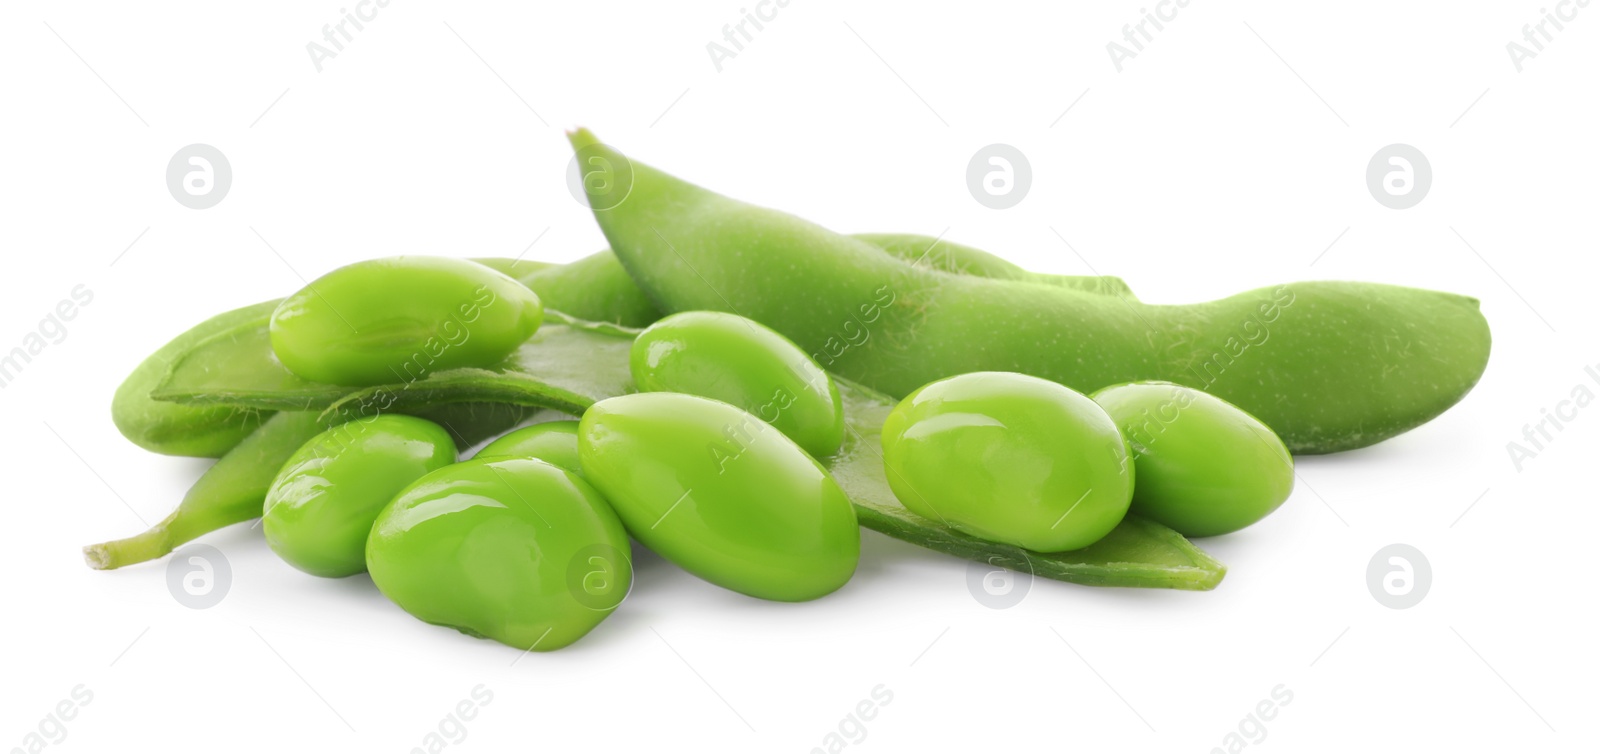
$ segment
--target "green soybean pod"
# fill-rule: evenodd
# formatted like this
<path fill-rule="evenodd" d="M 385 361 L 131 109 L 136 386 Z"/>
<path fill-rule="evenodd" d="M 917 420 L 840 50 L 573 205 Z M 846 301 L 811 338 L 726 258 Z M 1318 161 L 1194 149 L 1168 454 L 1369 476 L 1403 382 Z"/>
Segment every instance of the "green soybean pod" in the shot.
<path fill-rule="evenodd" d="M 913 392 L 896 406 L 884 423 L 881 442 L 888 481 L 897 498 L 912 511 L 977 537 L 1044 552 L 1074 550 L 1093 544 L 1114 529 L 1127 513 L 1135 482 L 1126 444 L 1110 416 L 1090 399 L 1057 383 L 1021 374 L 990 372 L 966 374 L 936 381 Z"/>
<path fill-rule="evenodd" d="M 521 428 L 506 434 L 485 446 L 475 455 L 476 459 L 505 457 L 538 459 L 572 472 L 581 475 L 581 466 L 578 453 L 578 421 L 555 421 L 536 424 Z"/>
<path fill-rule="evenodd" d="M 579 425 L 579 451 L 585 475 L 609 500 L 630 533 L 654 551 L 701 578 L 728 589 L 765 599 L 797 602 L 817 598 L 841 588 L 855 571 L 860 551 L 860 534 L 853 506 L 833 478 L 791 440 L 760 419 L 730 404 L 680 393 L 639 393 L 602 400 L 587 410 Z"/>
<path fill-rule="evenodd" d="M 82 548 L 86 562 L 91 568 L 102 570 L 119 568 L 165 556 L 181 545 L 220 528 L 259 517 L 262 512 L 264 496 L 283 463 L 306 442 L 325 428 L 315 412 L 286 411 L 274 414 L 206 470 L 184 496 L 179 506 L 170 514 L 144 531 L 131 537 L 90 545 Z"/>
<path fill-rule="evenodd" d="M 304 379 L 341 385 L 361 385 L 416 381 L 435 371 L 458 367 L 489 366 L 507 356 L 535 332 L 543 319 L 543 307 L 536 293 L 504 274 L 470 261 L 438 257 L 402 256 L 354 263 L 325 274 L 279 304 L 271 317 L 270 336 L 274 352 L 285 367 Z"/>
<path fill-rule="evenodd" d="M 284 464 L 266 495 L 261 523 L 269 547 L 290 565 L 316 576 L 337 578 L 364 572 L 366 539 L 378 514 L 402 488 L 424 475 L 456 461 L 455 442 L 444 428 L 428 420 L 402 415 L 381 415 L 334 426 L 308 441 Z"/>
<path fill-rule="evenodd" d="M 582 129 L 569 135 L 575 150 L 591 164 L 613 166 L 612 177 L 626 183 L 625 199 L 598 191 L 617 182 L 586 180 L 595 217 L 618 258 L 643 291 L 667 311 L 716 310 L 736 312 L 769 326 L 812 354 L 828 371 L 898 397 L 943 376 L 1000 369 L 1035 375 L 1083 392 L 1130 381 L 1165 380 L 1205 390 L 1250 412 L 1275 429 L 1292 452 L 1324 453 L 1363 447 L 1415 428 L 1453 406 L 1475 385 L 1489 360 L 1490 330 L 1475 298 L 1367 282 L 1311 281 L 1255 290 L 1212 302 L 1165 306 L 1026 281 L 954 275 L 927 269 L 789 214 L 736 201 L 627 158 Z"/>
<path fill-rule="evenodd" d="M 267 320 L 280 301 L 273 300 L 229 311 L 215 316 L 178 335 L 149 356 L 130 373 L 116 390 L 112 404 L 112 418 L 119 431 L 128 439 L 143 448 L 167 455 L 220 457 L 242 441 L 271 416 L 271 412 L 242 410 L 227 406 L 193 406 L 154 400 L 149 395 L 166 377 L 172 364 L 191 349 L 215 338 L 227 338 L 240 329 L 259 326 Z"/>
<path fill-rule="evenodd" d="M 938 237 L 899 233 L 856 233 L 851 237 L 875 246 L 892 255 L 915 266 L 963 276 L 1039 283 L 1097 294 L 1117 296 L 1130 301 L 1136 300 L 1130 286 L 1120 278 L 1112 276 L 1074 276 L 1031 272 L 989 252 Z"/>
<path fill-rule="evenodd" d="M 172 513 L 143 532 L 127 538 L 86 546 L 83 551 L 90 568 L 114 569 L 162 557 L 179 546 L 214 530 L 262 516 L 266 496 L 283 466 L 305 443 L 328 428 L 316 411 L 283 411 L 271 414 L 260 427 L 228 451 L 198 479 Z M 417 410 L 417 414 L 446 428 L 460 449 L 471 446 L 516 425 L 528 415 L 525 409 L 519 406 L 458 401 Z"/>
<path fill-rule="evenodd" d="M 816 459 L 825 457 L 839 450 L 844 431 L 842 403 L 837 387 L 820 366 L 789 340 L 761 324 L 737 315 L 720 312 L 698 311 L 671 315 L 648 327 L 634 342 L 630 352 L 630 371 L 641 392 L 680 392 L 718 400 L 743 408 L 780 430 Z"/>
<path fill-rule="evenodd" d="M 1091 396 L 1114 419 L 1132 448 L 1138 483 L 1133 495 L 1132 510 L 1190 537 L 1202 537 L 1231 533 L 1259 521 L 1286 502 L 1294 486 L 1294 462 L 1283 442 L 1264 423 L 1237 407 L 1204 392 L 1171 383 L 1145 382 L 1106 387 Z"/>
<path fill-rule="evenodd" d="M 630 544 L 621 523 L 601 495 L 580 477 L 540 460 L 502 458 L 470 460 L 442 468 L 410 484 L 379 514 L 367 542 L 366 560 L 375 585 L 394 603 L 421 620 L 526 650 L 549 651 L 570 645 L 598 625 L 626 597 L 632 581 Z"/>
<path fill-rule="evenodd" d="M 537 293 L 546 308 L 586 320 L 619 324 L 632 327 L 645 327 L 664 316 L 661 308 L 637 286 L 611 250 L 604 250 L 563 265 L 533 260 L 501 258 L 473 258 L 477 262 L 513 277 Z M 1133 293 L 1125 282 L 1117 277 L 1056 275 L 1030 272 L 985 251 L 939 238 L 907 233 L 861 233 L 853 237 L 918 266 L 958 275 L 1035 282 L 1134 300 Z"/>

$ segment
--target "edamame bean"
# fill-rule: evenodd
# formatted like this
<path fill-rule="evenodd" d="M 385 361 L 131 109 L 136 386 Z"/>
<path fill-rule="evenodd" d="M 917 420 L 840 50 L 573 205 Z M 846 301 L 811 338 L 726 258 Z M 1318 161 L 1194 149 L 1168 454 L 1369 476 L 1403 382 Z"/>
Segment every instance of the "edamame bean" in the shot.
<path fill-rule="evenodd" d="M 613 611 L 629 591 L 632 576 L 630 545 L 621 523 L 597 491 L 577 475 L 540 460 L 499 458 L 471 460 L 445 467 L 415 481 L 378 515 L 367 544 L 366 559 L 373 581 L 388 598 L 419 619 L 528 650 L 547 651 L 565 647 L 585 635 Z"/>
<path fill-rule="evenodd" d="M 979 537 L 1048 553 L 1088 547 L 1109 533 L 1125 516 L 1135 484 L 1127 448 L 1112 419 L 1089 398 L 1053 382 L 1015 373 L 988 372 L 966 374 L 937 381 L 913 392 L 888 415 L 882 434 L 883 457 L 889 483 L 899 500 L 914 512 Z"/>
<path fill-rule="evenodd" d="M 899 401 L 849 381 L 833 378 L 840 391 L 848 427 L 841 451 L 820 461 L 854 504 L 859 525 L 922 547 L 992 566 L 1025 570 L 1034 576 L 1096 586 L 1214 589 L 1227 569 L 1169 527 L 1132 515 L 1090 547 L 1059 553 L 1032 551 L 976 537 L 907 510 L 890 489 L 880 446 L 882 426 Z M 597 401 L 629 393 L 628 349 L 637 333 L 622 328 L 585 326 L 573 329 L 557 343 L 540 333 L 518 350 L 507 369 L 489 370 L 400 393 L 381 403 L 390 411 L 406 410 L 433 420 L 458 434 L 458 446 L 465 447 L 505 431 L 524 418 L 492 400 L 580 413 Z M 265 470 L 252 504 L 248 497 L 224 499 L 219 505 L 186 503 L 178 515 L 138 538 L 91 548 L 91 561 L 123 564 L 165 553 L 166 549 L 146 550 L 142 543 L 153 538 L 163 542 L 182 541 L 224 524 L 260 515 L 265 491 L 282 461 L 317 431 L 313 430 L 283 449 L 278 461 L 268 463 L 244 444 L 237 451 Z M 264 384 L 246 389 L 232 379 L 251 379 L 229 369 L 230 379 L 206 382 L 208 394 L 231 396 L 221 403 L 247 408 L 283 407 L 327 408 L 331 417 L 362 415 L 344 410 L 348 399 L 307 398 L 297 386 Z M 208 359 L 253 362 L 271 359 L 266 333 L 238 341 L 233 348 L 210 352 Z M 556 389 L 544 380 L 559 364 L 586 377 Z M 230 464 L 220 463 L 207 474 L 208 479 Z M 168 536 L 168 527 L 184 534 Z"/>
<path fill-rule="evenodd" d="M 629 166 L 630 189 L 625 200 L 598 202 L 594 215 L 619 259 L 643 290 L 668 311 L 722 310 L 749 316 L 791 339 L 828 370 L 896 396 L 952 374 L 998 369 L 1033 374 L 1082 391 L 1130 381 L 1165 380 L 1205 390 L 1250 412 L 1276 430 L 1293 452 L 1322 453 L 1363 447 L 1417 427 L 1458 402 L 1482 375 L 1490 350 L 1490 331 L 1475 298 L 1378 284 L 1318 281 L 1261 289 L 1214 302 L 1180 306 L 1157 306 L 1055 286 L 933 272 L 798 218 L 724 197 L 627 158 L 581 129 L 569 139 L 595 165 Z M 592 179 L 585 186 L 612 186 Z"/>
<path fill-rule="evenodd" d="M 479 459 L 504 457 L 527 458 L 542 460 L 581 476 L 581 466 L 578 453 L 578 421 L 553 421 L 533 425 L 510 432 L 485 446 L 474 457 Z"/>
<path fill-rule="evenodd" d="M 794 442 L 758 418 L 729 404 L 680 393 L 640 393 L 602 400 L 587 410 L 579 425 L 579 453 L 585 474 L 608 499 L 632 535 L 656 552 L 708 582 L 755 597 L 786 601 L 810 600 L 835 591 L 849 580 L 859 560 L 860 536 L 854 509 L 834 479 Z"/>
<path fill-rule="evenodd" d="M 538 296 L 514 279 L 482 265 L 456 258 L 409 256 L 359 262 L 330 272 L 280 303 L 271 318 L 270 331 L 273 350 L 285 367 L 304 379 L 342 385 L 362 385 L 416 381 L 433 372 L 456 367 L 489 366 L 508 355 L 531 336 L 542 322 L 543 310 Z"/>
<path fill-rule="evenodd" d="M 840 394 L 830 378 L 813 360 L 791 342 L 763 325 L 733 314 L 718 312 L 686 312 L 666 317 L 647 328 L 634 342 L 630 352 L 630 370 L 639 389 L 646 392 L 679 392 L 715 399 L 737 406 L 776 427 L 816 459 L 836 453 L 843 438 L 843 415 Z"/>
<path fill-rule="evenodd" d="M 1137 480 L 1131 510 L 1192 537 L 1226 534 L 1251 525 L 1277 509 L 1290 496 L 1294 483 L 1294 462 L 1281 440 L 1264 424 L 1237 407 L 1201 391 L 1169 383 L 1150 382 L 1109 386 L 1090 396 L 1114 419 L 1132 448 Z"/>
<path fill-rule="evenodd" d="M 382 415 L 341 424 L 325 431 L 308 441 L 284 464 L 268 492 L 263 506 L 262 527 L 268 544 L 286 563 L 313 575 L 336 578 L 364 572 L 366 539 L 378 514 L 400 490 L 425 474 L 456 462 L 456 447 L 449 433 L 437 424 L 410 416 Z"/>

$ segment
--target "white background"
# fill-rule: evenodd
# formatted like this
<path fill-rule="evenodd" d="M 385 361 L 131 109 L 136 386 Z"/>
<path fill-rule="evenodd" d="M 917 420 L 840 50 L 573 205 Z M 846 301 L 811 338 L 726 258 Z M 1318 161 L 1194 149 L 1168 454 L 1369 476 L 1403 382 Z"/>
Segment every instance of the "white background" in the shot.
<path fill-rule="evenodd" d="M 1596 7 L 1584 9 L 1518 72 L 1505 48 L 1553 2 L 1292 4 L 1195 0 L 1118 72 L 1105 47 L 1141 18 L 1140 4 L 983 3 L 955 13 L 926 4 L 794 0 L 717 72 L 705 47 L 741 17 L 739 2 L 447 4 L 395 0 L 318 72 L 305 47 L 340 17 L 340 3 L 7 4 L 0 21 L 0 176 L 0 351 L 14 347 L 80 283 L 94 300 L 0 395 L 5 480 L 0 748 L 19 746 L 78 684 L 93 693 L 48 751 L 410 751 L 480 684 L 494 695 L 448 751 L 811 751 L 880 684 L 893 695 L 846 751 L 1043 750 L 1205 752 L 1221 745 L 1279 684 L 1293 694 L 1245 751 L 1566 751 L 1595 744 L 1594 459 L 1600 448 L 1600 408 L 1587 408 L 1518 472 L 1505 446 L 1580 385 L 1600 394 L 1582 367 L 1600 362 L 1595 339 Z M 1231 568 L 1213 593 L 1097 589 L 1038 581 L 1018 607 L 992 611 L 968 594 L 965 563 L 865 532 L 860 573 L 843 591 L 811 604 L 768 604 L 714 588 L 653 557 L 642 557 L 633 596 L 588 638 L 558 653 L 532 656 L 417 622 L 380 597 L 366 577 L 320 581 L 281 564 L 244 525 L 205 538 L 231 560 L 234 583 L 218 607 L 191 611 L 167 593 L 164 562 L 103 574 L 82 566 L 80 545 L 132 534 L 173 507 L 205 462 L 150 455 L 120 438 L 109 419 L 110 394 L 128 370 L 172 335 L 219 311 L 292 292 L 307 279 L 357 259 L 404 253 L 571 259 L 604 247 L 602 235 L 565 186 L 565 128 L 585 124 L 632 156 L 739 198 L 786 209 L 841 231 L 918 231 L 980 246 L 1036 270 L 1123 275 L 1145 301 L 1177 304 L 1300 279 L 1361 279 L 1442 289 L 1481 297 L 1496 343 L 1484 380 L 1461 404 L 1427 426 L 1367 450 L 1299 460 L 1300 487 L 1280 511 L 1250 530 L 1201 543 Z M 1430 194 L 1408 211 L 1383 208 L 1365 188 L 1367 160 L 1396 141 L 1420 148 L 1435 173 Z M 164 185 L 167 160 L 196 141 L 220 148 L 234 168 L 231 192 L 211 210 L 181 207 Z M 1433 567 L 1432 591 L 1409 611 L 1381 607 L 1364 583 L 1369 558 L 1395 541 L 1419 547 Z M 1012 210 L 986 209 L 967 192 L 967 160 L 991 142 L 1017 146 L 1032 164 L 1032 191 Z"/>

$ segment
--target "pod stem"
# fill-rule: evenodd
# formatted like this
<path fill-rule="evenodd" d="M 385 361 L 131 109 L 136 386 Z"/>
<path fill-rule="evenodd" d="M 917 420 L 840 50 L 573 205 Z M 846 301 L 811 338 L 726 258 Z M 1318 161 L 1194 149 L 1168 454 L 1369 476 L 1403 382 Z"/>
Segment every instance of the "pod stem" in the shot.
<path fill-rule="evenodd" d="M 203 474 L 172 513 L 146 531 L 128 538 L 86 546 L 83 551 L 87 566 L 99 570 L 114 569 L 163 557 L 182 545 L 208 533 L 261 516 L 265 498 L 279 470 L 292 454 L 326 427 L 313 411 L 284 411 L 271 417 Z M 466 403 L 431 407 L 422 413 L 450 429 L 460 447 L 467 447 L 516 425 L 525 415 L 522 410 Z"/>
<path fill-rule="evenodd" d="M 127 538 L 85 546 L 83 552 L 87 564 L 95 570 L 109 570 L 157 559 L 171 553 L 174 549 L 203 535 L 230 525 L 259 517 L 259 508 L 224 508 L 208 510 L 186 509 L 181 507 L 145 531 Z"/>
<path fill-rule="evenodd" d="M 100 570 L 113 569 L 162 557 L 185 543 L 229 525 L 259 517 L 266 494 L 277 471 L 293 452 L 323 429 L 314 412 L 285 412 L 274 415 L 202 474 L 172 513 L 144 532 L 129 538 L 87 546 L 83 550 L 86 562 L 92 568 Z"/>

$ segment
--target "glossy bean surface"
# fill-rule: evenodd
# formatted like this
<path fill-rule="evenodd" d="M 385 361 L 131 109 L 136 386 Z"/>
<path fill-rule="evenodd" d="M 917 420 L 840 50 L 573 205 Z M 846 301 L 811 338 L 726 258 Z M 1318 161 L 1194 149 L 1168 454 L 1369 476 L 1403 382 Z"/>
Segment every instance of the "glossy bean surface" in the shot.
<path fill-rule="evenodd" d="M 634 342 L 630 354 L 630 370 L 639 389 L 646 392 L 682 392 L 733 404 L 773 425 L 817 459 L 836 453 L 844 436 L 843 412 L 839 391 L 827 374 L 803 351 L 781 335 L 760 324 L 734 314 L 704 311 L 673 314 L 648 327 Z"/>
<path fill-rule="evenodd" d="M 543 317 L 543 307 L 536 293 L 504 274 L 472 261 L 439 257 L 403 256 L 358 262 L 330 272 L 281 302 L 271 316 L 270 337 L 275 356 L 293 373 L 305 379 L 344 386 L 416 381 L 436 371 L 459 367 L 492 365 L 513 351 L 538 329 Z"/>
<path fill-rule="evenodd" d="M 860 534 L 853 506 L 833 478 L 794 442 L 758 418 L 729 404 L 680 393 L 639 393 L 599 401 L 586 412 L 579 426 L 579 452 L 585 474 L 609 500 L 633 536 L 656 552 L 703 579 L 741 593 L 772 600 L 795 601 L 813 599 L 835 591 L 850 579 L 859 560 Z"/>
<path fill-rule="evenodd" d="M 366 539 L 378 514 L 401 489 L 422 476 L 457 461 L 455 444 L 447 430 L 427 420 L 401 415 L 383 415 L 336 425 L 308 441 L 284 464 L 268 492 L 263 507 L 262 528 L 270 548 L 290 565 L 313 575 L 336 578 L 364 572 Z"/>
<path fill-rule="evenodd" d="M 589 632 L 617 607 L 632 585 L 630 544 L 619 520 L 599 493 L 575 474 L 539 460 L 500 458 L 465 461 L 439 470 L 414 482 L 380 513 L 367 544 L 367 564 L 375 584 L 391 600 L 420 620 L 527 650 L 547 651 L 566 647 Z"/>
<path fill-rule="evenodd" d="M 474 458 L 486 458 L 505 457 L 538 459 L 581 475 L 581 467 L 578 454 L 578 421 L 555 421 L 536 424 L 518 429 L 498 438 L 478 451 Z"/>
<path fill-rule="evenodd" d="M 1091 396 L 1117 424 L 1132 448 L 1137 479 L 1131 510 L 1192 537 L 1212 536 L 1236 531 L 1259 521 L 1282 505 L 1292 491 L 1295 479 L 1293 459 L 1281 440 L 1266 425 L 1239 408 L 1206 393 L 1170 383 L 1134 383 L 1104 388 Z"/>
<path fill-rule="evenodd" d="M 1089 398 L 1053 382 L 1021 374 L 992 372 L 966 374 L 937 381 L 913 392 L 892 411 L 883 426 L 882 445 L 888 480 L 898 499 L 916 513 L 982 538 L 1047 552 L 1071 550 L 1091 545 L 1115 528 L 1127 512 L 1135 481 L 1124 441 L 1108 415 Z"/>

